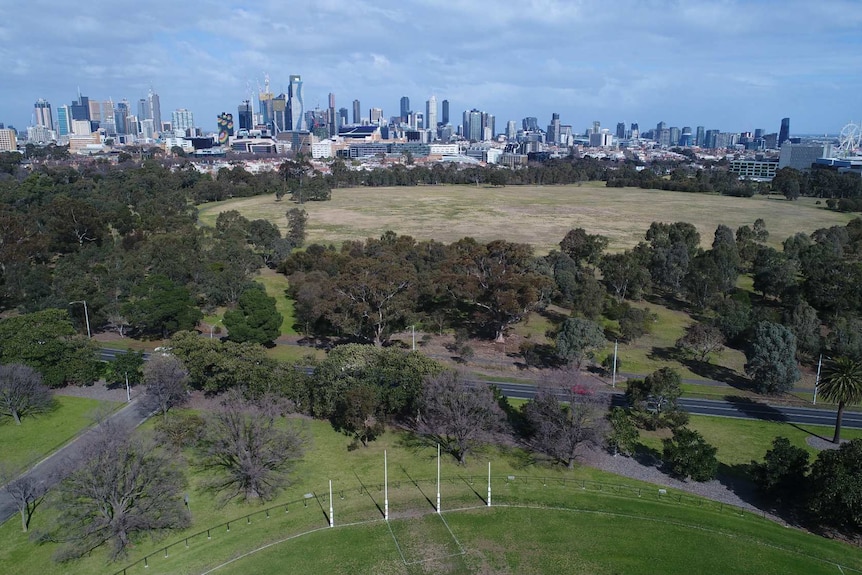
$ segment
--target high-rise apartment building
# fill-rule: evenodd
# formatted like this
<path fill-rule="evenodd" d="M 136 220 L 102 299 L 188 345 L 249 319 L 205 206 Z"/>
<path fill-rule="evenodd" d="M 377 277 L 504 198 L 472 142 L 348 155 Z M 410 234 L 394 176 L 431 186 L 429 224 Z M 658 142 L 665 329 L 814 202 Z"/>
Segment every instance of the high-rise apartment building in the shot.
<path fill-rule="evenodd" d="M 335 93 L 329 93 L 328 98 L 329 107 L 328 108 L 328 116 L 327 120 L 329 125 L 329 133 L 330 137 L 335 136 L 338 132 L 338 125 L 339 127 L 338 117 L 336 114 Z"/>
<path fill-rule="evenodd" d="M 684 147 L 689 147 L 693 145 L 692 136 L 692 131 L 690 126 L 684 126 L 678 141 L 678 145 Z"/>
<path fill-rule="evenodd" d="M 513 120 L 509 120 L 507 123 L 506 132 L 506 136 L 508 140 L 513 140 L 517 137 L 517 133 L 516 122 Z"/>
<path fill-rule="evenodd" d="M 778 145 L 779 149 L 785 141 L 789 139 L 790 118 L 782 118 L 781 122 L 777 145 Z"/>
<path fill-rule="evenodd" d="M 447 98 L 442 101 L 442 115 L 441 120 L 443 125 L 448 125 L 450 122 L 450 104 Z"/>
<path fill-rule="evenodd" d="M 626 135 L 625 123 L 623 122 L 618 122 L 616 128 L 616 139 L 621 140 L 625 139 Z"/>
<path fill-rule="evenodd" d="M 339 119 L 339 128 L 348 124 L 349 122 L 348 112 L 347 108 L 343 107 L 339 109 L 338 113 Z"/>
<path fill-rule="evenodd" d="M 282 93 L 277 96 L 273 97 L 271 101 L 273 118 L 273 130 L 277 133 L 286 130 L 288 125 L 287 110 L 287 94 Z"/>
<path fill-rule="evenodd" d="M 233 136 L 234 130 L 233 114 L 223 112 L 217 116 L 218 136 L 218 143 L 223 146 L 228 144 L 229 137 Z"/>
<path fill-rule="evenodd" d="M 597 134 L 601 133 L 601 125 L 600 121 L 593 121 L 592 125 L 592 129 L 591 133 L 593 134 Z"/>
<path fill-rule="evenodd" d="M 638 140 L 639 138 L 639 127 L 638 123 L 631 123 L 630 128 L 630 138 L 634 140 Z"/>
<path fill-rule="evenodd" d="M 703 147 L 705 143 L 705 126 L 697 126 L 696 129 L 694 141 L 694 145 L 697 146 Z"/>
<path fill-rule="evenodd" d="M 35 121 L 35 125 L 43 127 L 49 130 L 54 130 L 54 123 L 52 111 L 50 103 L 44 99 L 39 99 L 35 104 L 34 109 Z"/>
<path fill-rule="evenodd" d="M 681 131 L 679 127 L 673 126 L 669 128 L 669 146 L 677 146 L 679 143 L 681 135 Z"/>
<path fill-rule="evenodd" d="M 150 89 L 147 96 L 148 110 L 147 118 L 152 119 L 156 132 L 161 130 L 162 121 L 160 107 L 160 100 L 158 94 L 151 89 Z"/>
<path fill-rule="evenodd" d="M 149 107 L 146 98 L 140 98 L 137 103 L 137 114 L 139 118 L 146 119 L 148 118 L 148 109 Z"/>
<path fill-rule="evenodd" d="M 125 101 L 118 102 L 114 111 L 114 121 L 117 134 L 125 134 L 129 133 L 127 130 L 127 120 L 130 114 L 129 103 Z"/>
<path fill-rule="evenodd" d="M 369 109 L 369 120 L 370 124 L 375 125 L 380 124 L 383 119 L 383 109 L 374 107 Z"/>
<path fill-rule="evenodd" d="M 186 109 L 181 108 L 172 112 L 172 127 L 175 132 L 186 132 L 193 135 L 194 125 L 193 113 Z"/>
<path fill-rule="evenodd" d="M 354 99 L 352 104 L 353 110 L 352 109 L 353 115 L 353 124 L 357 125 L 361 123 L 361 119 L 360 102 L 358 99 Z"/>
<path fill-rule="evenodd" d="M 522 120 L 522 127 L 524 131 L 534 132 L 538 131 L 538 121 L 536 117 L 527 117 Z"/>
<path fill-rule="evenodd" d="M 560 141 L 560 117 L 559 113 L 552 113 L 552 118 L 551 122 L 548 126 L 547 131 L 547 142 L 552 145 L 558 145 Z"/>
<path fill-rule="evenodd" d="M 289 130 L 298 131 L 306 130 L 306 125 L 304 115 L 302 87 L 301 75 L 289 75 L 288 99 L 287 110 L 288 110 Z"/>
<path fill-rule="evenodd" d="M 437 102 L 436 98 L 433 94 L 426 102 L 426 112 L 424 117 L 425 119 L 426 128 L 432 130 L 432 140 L 433 138 L 433 133 L 436 133 L 437 123 Z"/>
<path fill-rule="evenodd" d="M 15 130 L 11 129 L 0 129 L 0 152 L 9 151 L 9 152 L 17 150 L 17 142 Z"/>

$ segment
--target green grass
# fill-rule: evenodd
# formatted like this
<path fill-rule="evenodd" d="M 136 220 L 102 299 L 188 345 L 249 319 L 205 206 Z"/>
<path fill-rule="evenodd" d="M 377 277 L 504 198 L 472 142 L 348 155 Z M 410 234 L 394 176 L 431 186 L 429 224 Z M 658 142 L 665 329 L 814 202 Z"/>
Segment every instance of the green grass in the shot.
<path fill-rule="evenodd" d="M 745 465 L 753 460 L 761 462 L 767 450 L 771 448 L 773 439 L 780 436 L 787 437 L 793 445 L 807 450 L 811 455 L 811 461 L 815 459 L 818 451 L 807 444 L 806 437 L 813 435 L 831 440 L 834 428 L 829 426 L 799 425 L 779 422 L 691 415 L 688 427 L 701 433 L 707 442 L 718 448 L 717 457 L 720 463 L 730 466 Z M 655 432 L 641 432 L 641 442 L 644 446 L 661 451 L 661 437 L 671 436 L 667 430 Z M 849 439 L 862 438 L 862 430 L 852 429 L 842 429 L 842 438 Z"/>
<path fill-rule="evenodd" d="M 653 221 L 687 221 L 698 227 L 704 247 L 710 246 L 716 226 L 722 222 L 734 229 L 742 225 L 751 225 L 757 217 L 764 219 L 770 232 L 769 243 L 777 248 L 784 239 L 800 231 L 811 232 L 818 228 L 845 224 L 853 217 L 817 206 L 814 198 L 801 198 L 795 202 L 763 197 L 741 198 L 629 188 L 607 188 L 602 181 L 578 185 L 556 186 L 510 186 L 498 188 L 454 185 L 382 188 L 333 189 L 332 201 L 307 203 L 302 206 L 309 213 L 308 242 L 335 243 L 377 237 L 388 230 L 422 239 L 433 239 L 447 243 L 469 236 L 481 241 L 501 239 L 532 244 L 539 254 L 558 248 L 558 243 L 570 229 L 582 227 L 589 233 L 609 236 L 612 251 L 634 246 L 640 240 Z M 273 195 L 241 198 L 198 206 L 201 224 L 213 226 L 220 211 L 235 209 L 250 219 L 266 218 L 285 230 L 287 225 L 285 213 L 290 204 L 276 201 Z"/>
<path fill-rule="evenodd" d="M 124 561 L 108 565 L 103 548 L 78 561 L 60 565 L 51 562 L 52 544 L 36 545 L 20 532 L 16 520 L 0 525 L 0 562 L 9 573 L 111 573 L 150 554 L 147 569 L 140 562 L 126 574 L 198 573 L 262 545 L 325 526 L 328 509 L 327 480 L 333 479 L 336 524 L 373 521 L 365 527 L 329 529 L 274 546 L 269 552 L 238 562 L 224 573 L 311 572 L 329 568 L 336 548 L 342 558 L 332 570 L 337 573 L 501 572 L 508 572 L 637 573 L 649 564 L 652 572 L 675 573 L 695 559 L 692 554 L 703 544 L 717 557 L 726 557 L 711 570 L 704 568 L 689 572 L 716 573 L 745 572 L 744 563 L 729 559 L 738 551 L 759 565 L 776 565 L 776 572 L 791 560 L 802 561 L 806 573 L 820 573 L 818 565 L 785 550 L 792 549 L 862 569 L 862 553 L 857 549 L 781 527 L 758 517 L 674 491 L 660 496 L 655 486 L 588 468 L 564 469 L 538 464 L 519 449 L 490 449 L 473 456 L 463 468 L 444 457 L 442 469 L 444 510 L 484 505 L 488 461 L 492 462 L 494 504 L 559 507 L 565 510 L 497 509 L 445 514 L 467 555 L 408 567 L 401 561 L 387 528 L 379 539 L 380 510 L 383 505 L 382 451 L 388 451 L 392 519 L 422 518 L 393 527 L 408 547 L 405 556 L 436 556 L 453 546 L 437 523 L 428 500 L 434 501 L 435 450 L 412 447 L 405 434 L 389 432 L 368 447 L 347 451 L 348 438 L 333 431 L 327 422 L 306 421 L 312 442 L 306 458 L 296 467 L 295 482 L 273 504 L 295 502 L 265 514 L 262 505 L 233 503 L 218 509 L 211 494 L 200 489 L 202 477 L 198 472 L 190 473 L 189 496 L 194 525 L 188 530 L 168 533 L 163 539 L 140 538 Z M 34 518 L 34 529 L 50 524 L 53 512 L 42 506 Z M 662 559 L 639 559 L 634 549 L 661 549 Z M 627 533 L 626 554 L 617 554 L 622 530 Z M 581 563 L 567 563 L 572 552 Z M 668 541 L 685 543 L 671 549 Z M 229 532 L 223 522 L 233 520 Z M 305 493 L 316 495 L 305 501 Z"/>
<path fill-rule="evenodd" d="M 293 300 L 286 296 L 285 291 L 289 285 L 286 276 L 268 268 L 262 268 L 255 280 L 264 286 L 266 291 L 269 296 L 275 298 L 277 311 L 284 317 L 280 329 L 282 335 L 298 335 L 293 326 L 295 322 L 294 307 Z"/>
<path fill-rule="evenodd" d="M 6 417 L 0 418 L 0 463 L 12 470 L 17 470 L 34 464 L 64 444 L 93 422 L 91 415 L 101 407 L 106 406 L 113 408 L 118 406 L 111 402 L 104 402 L 92 399 L 64 396 L 55 396 L 55 406 L 51 411 L 22 418 L 21 425 L 15 425 L 11 418 Z"/>
<path fill-rule="evenodd" d="M 311 347 L 292 345 L 278 345 L 274 347 L 266 349 L 266 354 L 272 358 L 280 361 L 293 362 L 304 360 L 307 356 L 312 356 L 319 360 L 323 359 L 327 353 L 323 350 Z"/>

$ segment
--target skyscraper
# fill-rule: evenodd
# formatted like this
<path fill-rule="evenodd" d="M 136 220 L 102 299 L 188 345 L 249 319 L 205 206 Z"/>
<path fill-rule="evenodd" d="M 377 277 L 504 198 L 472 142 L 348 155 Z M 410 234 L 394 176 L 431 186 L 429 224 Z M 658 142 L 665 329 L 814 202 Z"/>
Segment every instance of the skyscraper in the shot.
<path fill-rule="evenodd" d="M 789 139 L 790 117 L 781 119 L 779 135 L 777 144 L 779 149 L 785 141 Z"/>
<path fill-rule="evenodd" d="M 441 120 L 443 125 L 448 125 L 450 122 L 450 117 L 449 102 L 446 98 L 442 102 L 442 116 Z"/>
<path fill-rule="evenodd" d="M 72 116 L 71 120 L 90 120 L 89 98 L 85 96 L 82 96 L 79 92 L 78 99 L 71 104 L 70 109 Z"/>
<path fill-rule="evenodd" d="M 253 126 L 253 112 L 251 104 L 249 100 L 244 100 L 238 107 L 238 130 L 251 130 Z"/>
<path fill-rule="evenodd" d="M 339 128 L 349 123 L 348 112 L 347 108 L 341 107 L 338 112 L 339 118 Z"/>
<path fill-rule="evenodd" d="M 506 130 L 506 135 L 507 139 L 512 140 L 516 138 L 517 133 L 516 124 L 514 120 L 508 120 Z"/>
<path fill-rule="evenodd" d="M 620 140 L 621 140 L 625 139 L 626 133 L 625 127 L 625 123 L 623 122 L 618 122 L 617 126 L 616 127 L 616 138 Z"/>
<path fill-rule="evenodd" d="M 58 132 L 60 136 L 67 136 L 71 131 L 71 114 L 70 107 L 66 105 L 62 105 L 58 107 Z"/>
<path fill-rule="evenodd" d="M 161 125 L 162 121 L 160 107 L 160 100 L 158 95 L 151 88 L 148 93 L 147 102 L 148 100 L 148 113 L 147 118 L 152 119 L 156 131 L 161 130 Z"/>
<path fill-rule="evenodd" d="M 126 101 L 122 101 L 117 103 L 114 113 L 115 126 L 118 134 L 127 134 L 127 119 L 130 114 L 129 107 L 129 103 Z"/>
<path fill-rule="evenodd" d="M 369 109 L 369 120 L 372 125 L 378 124 L 382 121 L 383 117 L 383 109 L 374 107 Z"/>
<path fill-rule="evenodd" d="M 286 94 L 282 93 L 272 98 L 273 129 L 276 133 L 287 130 L 287 98 Z"/>
<path fill-rule="evenodd" d="M 400 100 L 400 116 L 401 122 L 407 122 L 410 109 L 410 102 L 408 96 L 402 96 Z"/>
<path fill-rule="evenodd" d="M 360 101 L 357 99 L 355 99 L 352 104 L 353 104 L 353 124 L 360 124 L 361 122 Z"/>
<path fill-rule="evenodd" d="M 436 98 L 433 94 L 426 102 L 425 124 L 426 128 L 432 130 L 432 134 L 436 133 L 437 123 L 437 102 Z"/>
<path fill-rule="evenodd" d="M 147 100 L 144 98 L 140 98 L 137 103 L 137 113 L 139 118 L 146 119 L 150 116 L 148 114 L 149 106 Z"/>
<path fill-rule="evenodd" d="M 640 139 L 639 138 L 639 127 L 638 123 L 631 123 L 630 128 L 630 138 L 636 140 Z"/>
<path fill-rule="evenodd" d="M 335 136 L 338 132 L 338 117 L 336 116 L 335 99 L 335 93 L 329 93 L 328 100 L 329 105 L 328 109 L 328 113 L 329 133 L 330 137 Z"/>
<path fill-rule="evenodd" d="M 522 127 L 524 131 L 529 131 L 533 132 L 538 131 L 538 121 L 536 117 L 527 117 L 522 120 Z"/>
<path fill-rule="evenodd" d="M 559 113 L 552 113 L 552 119 L 550 123 L 547 128 L 547 142 L 552 145 L 556 145 L 559 144 L 560 138 L 560 117 Z"/>
<path fill-rule="evenodd" d="M 301 76 L 297 75 L 289 75 L 288 102 L 288 106 L 289 130 L 300 131 L 306 129 L 305 120 L 303 110 L 302 83 Z"/>
<path fill-rule="evenodd" d="M 191 133 L 194 129 L 194 124 L 193 113 L 186 109 L 178 109 L 172 112 L 172 126 L 175 131 L 187 132 Z"/>
<path fill-rule="evenodd" d="M 54 130 L 54 124 L 52 111 L 50 103 L 44 99 L 38 99 L 34 107 L 35 121 L 35 125 L 38 126 L 44 127 L 50 130 Z"/>
<path fill-rule="evenodd" d="M 705 126 L 697 126 L 695 134 L 694 145 L 702 147 L 705 143 Z"/>
<path fill-rule="evenodd" d="M 465 124 L 463 129 L 464 133 L 464 137 L 472 141 L 482 141 L 483 137 L 483 113 L 474 108 L 469 111 L 464 113 L 464 118 Z"/>

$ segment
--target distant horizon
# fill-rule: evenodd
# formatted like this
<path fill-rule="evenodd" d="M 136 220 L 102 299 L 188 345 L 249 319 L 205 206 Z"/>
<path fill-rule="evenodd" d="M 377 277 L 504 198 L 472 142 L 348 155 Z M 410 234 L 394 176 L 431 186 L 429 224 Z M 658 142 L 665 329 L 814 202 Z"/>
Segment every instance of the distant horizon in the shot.
<path fill-rule="evenodd" d="M 862 11 L 854 0 L 762 0 L 758 1 L 658 0 L 648 3 L 632 0 L 597 1 L 536 0 L 495 4 L 492 11 L 482 1 L 396 0 L 297 0 L 288 7 L 275 0 L 260 0 L 249 6 L 227 5 L 215 0 L 180 3 L 158 0 L 117 6 L 104 0 L 93 0 L 85 6 L 32 0 L 11 11 L 0 25 L 5 80 L 0 87 L 0 121 L 22 130 L 31 123 L 34 101 L 45 97 L 54 109 L 75 99 L 78 90 L 96 101 L 127 99 L 133 106 L 152 87 L 160 96 L 163 119 L 178 107 L 191 110 L 200 128 L 214 131 L 218 113 L 231 112 L 270 76 L 273 93 L 286 91 L 290 74 L 303 76 L 305 110 L 327 106 L 329 92 L 336 94 L 336 108 L 349 108 L 357 98 L 365 117 L 370 107 L 382 107 L 385 119 L 398 114 L 400 97 L 409 96 L 413 110 L 424 112 L 425 100 L 435 94 L 439 107 L 444 98 L 450 101 L 450 124 L 459 125 L 462 111 L 475 108 L 495 115 L 500 132 L 508 121 L 535 116 L 543 128 L 554 114 L 581 134 L 597 119 L 613 132 L 617 122 L 637 122 L 644 131 L 661 121 L 679 127 L 700 125 L 725 132 L 778 131 L 781 118 L 791 117 L 791 134 L 838 133 L 849 121 L 862 122 Z"/>

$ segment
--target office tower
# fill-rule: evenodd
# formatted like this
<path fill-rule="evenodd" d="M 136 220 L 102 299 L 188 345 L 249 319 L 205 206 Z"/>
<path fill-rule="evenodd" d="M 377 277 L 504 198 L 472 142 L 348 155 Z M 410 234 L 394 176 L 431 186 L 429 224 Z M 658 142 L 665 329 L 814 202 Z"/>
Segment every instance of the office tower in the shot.
<path fill-rule="evenodd" d="M 705 130 L 704 126 L 697 126 L 695 136 L 695 146 L 703 147 L 705 143 Z"/>
<path fill-rule="evenodd" d="M 560 115 L 557 113 L 552 113 L 552 118 L 551 123 L 547 126 L 547 142 L 550 144 L 555 145 L 559 144 L 560 138 Z"/>
<path fill-rule="evenodd" d="M 287 130 L 288 121 L 287 114 L 287 94 L 282 93 L 272 98 L 273 129 L 276 133 Z"/>
<path fill-rule="evenodd" d="M 336 116 L 335 99 L 335 94 L 330 92 L 328 98 L 329 102 L 328 113 L 329 133 L 331 137 L 336 135 L 338 132 L 338 117 Z"/>
<path fill-rule="evenodd" d="M 639 138 L 639 127 L 638 123 L 631 123 L 630 128 L 630 138 L 636 140 L 640 139 Z"/>
<path fill-rule="evenodd" d="M 403 123 L 408 121 L 408 116 L 410 111 L 410 104 L 408 96 L 402 96 L 400 100 L 400 119 Z"/>
<path fill-rule="evenodd" d="M 251 130 L 253 127 L 253 109 L 250 100 L 244 100 L 238 107 L 238 126 L 239 130 Z"/>
<path fill-rule="evenodd" d="M 782 118 L 781 122 L 778 140 L 777 144 L 779 149 L 785 141 L 789 139 L 790 118 Z"/>
<path fill-rule="evenodd" d="M 597 134 L 601 133 L 601 126 L 600 121 L 593 121 L 592 126 L 592 132 L 590 133 Z"/>
<path fill-rule="evenodd" d="M 464 117 L 463 134 L 465 138 L 474 141 L 482 141 L 484 129 L 483 122 L 483 113 L 474 108 L 467 112 L 466 110 L 463 115 Z"/>
<path fill-rule="evenodd" d="M 357 98 L 353 102 L 353 124 L 361 124 L 360 102 Z"/>
<path fill-rule="evenodd" d="M 149 107 L 146 99 L 142 98 L 137 101 L 137 113 L 139 118 L 146 119 L 148 118 L 148 109 Z"/>
<path fill-rule="evenodd" d="M 538 121 L 536 117 L 527 117 L 522 120 L 522 127 L 524 131 L 528 131 L 533 132 L 538 131 Z"/>
<path fill-rule="evenodd" d="M 616 139 L 621 140 L 625 139 L 626 135 L 625 124 L 624 122 L 618 122 L 618 123 L 616 127 Z"/>
<path fill-rule="evenodd" d="M 369 111 L 369 120 L 370 124 L 375 125 L 380 124 L 383 119 L 383 112 L 381 108 L 372 107 Z"/>
<path fill-rule="evenodd" d="M 172 127 L 175 132 L 185 132 L 193 135 L 194 125 L 193 113 L 186 109 L 181 108 L 172 112 Z"/>
<path fill-rule="evenodd" d="M 517 133 L 516 122 L 512 120 L 508 120 L 506 128 L 506 136 L 508 140 L 513 140 L 517 137 Z"/>
<path fill-rule="evenodd" d="M 158 95 L 151 89 L 150 89 L 147 96 L 148 108 L 148 113 L 147 118 L 152 119 L 156 131 L 160 131 L 162 122 L 160 107 L 160 100 Z"/>
<path fill-rule="evenodd" d="M 437 123 L 437 102 L 436 98 L 433 94 L 426 102 L 426 112 L 424 117 L 426 121 L 426 128 L 436 131 Z"/>
<path fill-rule="evenodd" d="M 763 138 L 764 132 L 764 130 L 762 129 L 755 129 L 754 134 L 754 138 L 758 139 Z"/>
<path fill-rule="evenodd" d="M 66 105 L 62 105 L 58 107 L 58 134 L 61 136 L 66 136 L 71 133 L 71 114 L 70 107 Z"/>
<path fill-rule="evenodd" d="M 300 75 L 290 75 L 289 80 L 287 109 L 288 121 L 289 123 L 288 130 L 301 131 L 306 129 L 304 114 L 302 90 L 302 81 Z"/>
<path fill-rule="evenodd" d="M 50 103 L 44 99 L 38 99 L 34 106 L 35 125 L 47 128 L 49 130 L 54 130 L 54 124 L 52 111 Z"/>
<path fill-rule="evenodd" d="M 118 102 L 114 111 L 114 121 L 117 134 L 127 134 L 127 119 L 130 114 L 129 111 L 129 106 L 128 102 L 124 100 L 125 101 Z"/>
<path fill-rule="evenodd" d="M 259 104 L 258 108 L 261 117 L 260 122 L 265 125 L 270 129 L 274 129 L 274 121 L 273 100 L 274 94 L 270 91 L 269 76 L 265 75 L 265 85 L 263 91 L 259 92 L 258 96 L 259 100 Z"/>
<path fill-rule="evenodd" d="M 227 145 L 230 136 L 233 136 L 234 126 L 232 114 L 224 112 L 217 116 L 218 136 L 218 141 L 219 145 Z"/>
<path fill-rule="evenodd" d="M 656 125 L 656 133 L 658 133 L 665 129 L 667 129 L 667 125 L 666 122 L 662 121 Z"/>
<path fill-rule="evenodd" d="M 449 102 L 446 98 L 442 102 L 442 115 L 441 119 L 443 125 L 448 125 L 450 122 L 450 115 Z"/>
<path fill-rule="evenodd" d="M 348 109 L 344 107 L 340 108 L 338 113 L 339 117 L 339 128 L 348 124 L 349 123 L 348 116 Z"/>
<path fill-rule="evenodd" d="M 669 127 L 669 146 L 677 146 L 679 143 L 681 135 L 681 130 L 677 127 Z"/>
<path fill-rule="evenodd" d="M 712 149 L 716 148 L 716 143 L 717 137 L 720 132 L 719 130 L 706 130 L 703 143 L 701 144 L 703 148 Z"/>
<path fill-rule="evenodd" d="M 72 120 L 90 120 L 89 97 L 83 96 L 79 93 L 77 100 L 72 102 L 70 107 Z"/>

